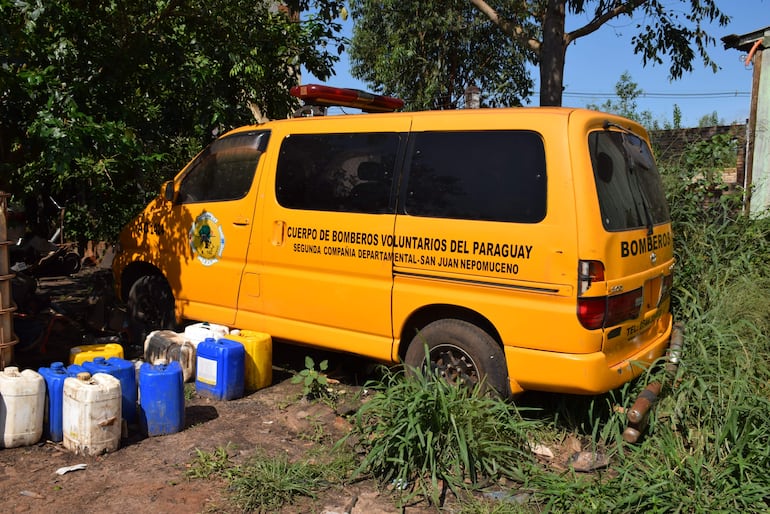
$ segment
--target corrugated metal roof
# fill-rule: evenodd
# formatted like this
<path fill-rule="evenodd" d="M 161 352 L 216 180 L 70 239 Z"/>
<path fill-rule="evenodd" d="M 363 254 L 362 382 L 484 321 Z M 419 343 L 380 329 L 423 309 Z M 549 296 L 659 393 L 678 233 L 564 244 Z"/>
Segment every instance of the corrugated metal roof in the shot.
<path fill-rule="evenodd" d="M 741 35 L 732 34 L 721 38 L 725 49 L 735 48 L 744 51 L 749 51 L 758 39 L 763 39 L 762 47 L 766 48 L 770 48 L 770 26 L 753 32 Z"/>

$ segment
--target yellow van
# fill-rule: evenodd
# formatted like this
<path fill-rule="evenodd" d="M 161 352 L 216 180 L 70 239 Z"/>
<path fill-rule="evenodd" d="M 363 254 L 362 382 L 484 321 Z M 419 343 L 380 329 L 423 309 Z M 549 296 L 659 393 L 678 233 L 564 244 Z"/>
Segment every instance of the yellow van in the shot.
<path fill-rule="evenodd" d="M 633 121 L 604 113 L 572 108 L 510 108 L 301 117 L 239 128 L 220 137 L 193 159 L 121 234 L 113 269 L 119 294 L 128 302 L 130 335 L 139 344 L 150 330 L 199 321 L 265 332 L 280 340 L 361 355 L 378 361 L 421 365 L 426 353 L 450 380 L 475 382 L 486 376 L 487 383 L 504 394 L 533 390 L 589 394 L 606 392 L 632 379 L 666 350 L 671 334 L 670 294 L 673 280 L 673 241 L 669 211 L 645 130 Z M 312 86 L 316 103 L 345 103 L 334 94 L 354 91 Z"/>

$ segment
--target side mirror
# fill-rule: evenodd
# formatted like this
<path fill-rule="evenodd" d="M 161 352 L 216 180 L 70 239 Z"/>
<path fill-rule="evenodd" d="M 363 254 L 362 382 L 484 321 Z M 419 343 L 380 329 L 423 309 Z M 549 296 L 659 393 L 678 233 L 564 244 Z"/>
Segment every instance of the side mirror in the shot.
<path fill-rule="evenodd" d="M 173 202 L 175 196 L 174 185 L 174 181 L 167 181 L 162 185 L 161 193 L 163 197 L 166 201 Z"/>

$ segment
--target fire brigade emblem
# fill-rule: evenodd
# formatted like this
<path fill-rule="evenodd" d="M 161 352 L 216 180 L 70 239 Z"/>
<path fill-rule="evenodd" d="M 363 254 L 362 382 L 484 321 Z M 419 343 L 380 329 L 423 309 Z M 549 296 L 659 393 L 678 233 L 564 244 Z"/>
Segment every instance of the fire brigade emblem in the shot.
<path fill-rule="evenodd" d="M 189 235 L 190 245 L 193 253 L 204 266 L 210 266 L 217 262 L 221 257 L 225 244 L 225 240 L 222 228 L 217 219 L 211 213 L 205 212 L 197 217 L 190 230 Z"/>

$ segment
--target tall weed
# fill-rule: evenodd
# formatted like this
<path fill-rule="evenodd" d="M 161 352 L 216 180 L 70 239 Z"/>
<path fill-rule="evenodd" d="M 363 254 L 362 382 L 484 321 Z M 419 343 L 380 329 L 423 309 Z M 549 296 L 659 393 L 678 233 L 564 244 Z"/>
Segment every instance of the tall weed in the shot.
<path fill-rule="evenodd" d="M 364 456 L 356 474 L 370 474 L 403 493 L 402 501 L 407 502 L 419 495 L 437 505 L 441 504 L 448 489 L 460 497 L 464 490 L 477 488 L 501 477 L 521 480 L 524 468 L 533 462 L 526 438 L 528 429 L 535 423 L 525 421 L 511 404 L 482 393 L 482 388 L 457 387 L 428 371 L 416 369 L 407 375 L 397 372 L 386 372 L 383 382 L 368 385 L 377 391 L 359 410 L 351 436 L 356 440 Z"/>
<path fill-rule="evenodd" d="M 662 171 L 671 212 L 677 262 L 675 276 L 674 308 L 678 317 L 688 321 L 691 317 L 700 318 L 722 294 L 727 286 L 739 277 L 770 277 L 770 219 L 752 219 L 742 214 L 742 191 L 729 192 L 720 177 L 709 179 L 703 176 L 697 168 L 674 168 Z"/>

